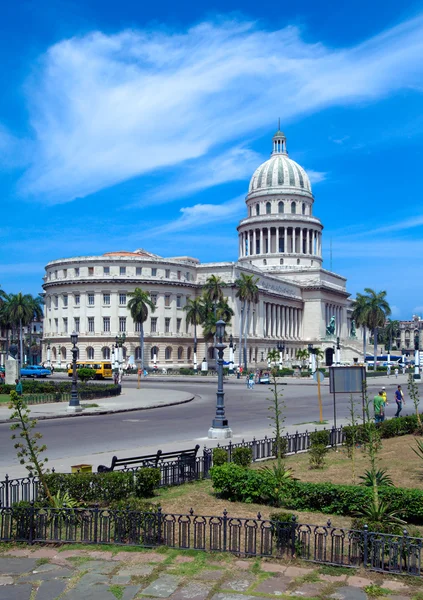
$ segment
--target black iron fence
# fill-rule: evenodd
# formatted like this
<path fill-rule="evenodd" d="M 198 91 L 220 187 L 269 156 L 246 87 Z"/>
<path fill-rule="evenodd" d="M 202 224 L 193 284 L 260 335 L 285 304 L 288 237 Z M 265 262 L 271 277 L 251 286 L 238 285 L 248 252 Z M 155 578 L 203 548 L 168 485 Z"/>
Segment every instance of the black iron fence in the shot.
<path fill-rule="evenodd" d="M 160 508 L 155 512 L 101 509 L 96 506 L 92 508 L 60 509 L 30 507 L 0 508 L 0 542 L 110 544 L 145 547 L 167 546 L 171 548 L 233 553 L 242 556 L 271 557 L 293 557 L 322 564 L 350 567 L 365 567 L 376 571 L 421 576 L 421 556 L 423 539 L 408 536 L 405 530 L 402 536 L 369 532 L 366 526 L 363 530 L 351 530 L 332 527 L 330 522 L 325 526 L 298 523 L 294 518 L 290 523 L 262 519 L 259 513 L 256 518 L 241 518 L 229 516 L 226 511 L 220 516 L 210 516 L 196 515 L 192 509 L 186 514 L 163 513 Z"/>
<path fill-rule="evenodd" d="M 162 461 L 157 464 L 161 474 L 160 487 L 180 485 L 192 481 L 208 478 L 210 469 L 213 464 L 213 452 L 211 448 L 204 447 L 202 455 L 196 457 L 194 469 L 191 465 L 182 464 L 180 460 Z M 7 507 L 21 501 L 36 501 L 38 497 L 39 482 L 38 477 L 30 475 L 23 478 L 9 478 L 7 474 L 5 479 L 0 482 L 0 506 Z M 276 439 L 272 437 L 266 437 L 261 439 L 236 443 L 229 442 L 227 446 L 217 446 L 226 450 L 228 455 L 228 462 L 232 461 L 233 449 L 240 447 L 251 447 L 253 462 L 275 457 Z M 286 454 L 290 455 L 308 450 L 310 446 L 310 432 L 306 431 L 301 433 L 287 434 L 284 438 L 286 442 Z M 344 429 L 340 427 L 330 429 L 330 444 L 334 446 L 343 444 L 345 437 Z M 135 472 L 141 467 L 127 467 L 123 465 L 119 470 Z M 102 477 L 101 473 L 92 476 Z"/>

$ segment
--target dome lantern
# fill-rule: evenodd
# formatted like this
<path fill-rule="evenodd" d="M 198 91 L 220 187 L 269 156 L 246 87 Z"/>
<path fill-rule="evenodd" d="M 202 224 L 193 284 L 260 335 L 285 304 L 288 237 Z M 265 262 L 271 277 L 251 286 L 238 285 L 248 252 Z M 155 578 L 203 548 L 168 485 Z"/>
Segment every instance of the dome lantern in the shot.
<path fill-rule="evenodd" d="M 284 133 L 280 129 L 280 118 L 278 124 L 278 129 L 272 138 L 273 142 L 273 148 L 272 155 L 279 154 L 283 154 L 287 155 L 288 153 L 286 147 L 286 138 Z"/>

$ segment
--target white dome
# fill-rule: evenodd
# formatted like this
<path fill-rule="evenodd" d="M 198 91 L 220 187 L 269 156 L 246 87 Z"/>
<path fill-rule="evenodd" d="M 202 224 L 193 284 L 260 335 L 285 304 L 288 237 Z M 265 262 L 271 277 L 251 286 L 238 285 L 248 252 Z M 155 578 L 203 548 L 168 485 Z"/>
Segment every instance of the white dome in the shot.
<path fill-rule="evenodd" d="M 249 187 L 249 193 L 273 189 L 282 190 L 286 190 L 294 188 L 311 193 L 311 187 L 309 179 L 304 169 L 294 161 L 289 158 L 286 151 L 286 139 L 284 135 L 281 131 L 277 131 L 273 138 L 273 151 L 270 159 L 265 162 L 258 167 L 252 177 Z"/>

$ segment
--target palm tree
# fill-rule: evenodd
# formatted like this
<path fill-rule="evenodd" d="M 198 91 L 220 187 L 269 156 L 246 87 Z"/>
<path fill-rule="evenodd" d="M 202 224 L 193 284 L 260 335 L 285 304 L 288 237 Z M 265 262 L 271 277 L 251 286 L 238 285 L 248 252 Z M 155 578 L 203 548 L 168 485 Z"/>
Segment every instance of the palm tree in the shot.
<path fill-rule="evenodd" d="M 375 292 L 372 288 L 365 288 L 365 296 L 367 307 L 367 327 L 373 331 L 374 345 L 374 371 L 377 371 L 377 352 L 378 332 L 378 328 L 385 326 L 386 318 L 391 314 L 391 310 L 389 304 L 386 299 L 386 291 Z"/>
<path fill-rule="evenodd" d="M 19 326 L 19 357 L 22 364 L 23 358 L 23 326 L 30 324 L 34 317 L 34 312 L 35 302 L 33 296 L 29 294 L 23 294 L 20 292 L 16 294 L 10 294 L 7 299 L 5 311 L 6 311 L 7 318 L 12 325 Z"/>
<path fill-rule="evenodd" d="M 217 320 L 217 316 L 216 307 L 218 302 L 223 299 L 223 289 L 224 283 L 220 277 L 215 275 L 210 275 L 207 279 L 203 287 L 203 294 L 204 298 L 213 304 L 215 321 Z M 214 345 L 216 345 L 215 335 L 214 337 Z M 216 357 L 216 351 L 215 352 L 215 359 Z"/>
<path fill-rule="evenodd" d="M 206 297 L 203 297 L 203 315 L 204 315 L 202 324 L 203 328 L 203 334 L 206 344 L 215 338 L 216 328 L 216 321 L 222 319 L 226 325 L 230 325 L 231 319 L 234 314 L 233 309 L 229 306 L 227 297 L 223 297 L 216 305 L 216 314 L 210 308 L 210 303 Z"/>
<path fill-rule="evenodd" d="M 197 370 L 197 325 L 200 325 L 204 320 L 204 306 L 203 299 L 201 297 L 193 299 L 188 299 L 184 309 L 186 312 L 186 319 L 188 323 L 194 326 L 194 370 Z"/>
<path fill-rule="evenodd" d="M 298 349 L 296 353 L 296 358 L 301 361 L 301 370 L 306 367 L 306 363 L 309 358 L 310 355 L 308 350 L 306 349 Z"/>
<path fill-rule="evenodd" d="M 392 339 L 396 340 L 400 332 L 400 328 L 399 321 L 395 320 L 388 319 L 385 329 L 386 342 L 388 347 L 388 353 L 390 353 L 392 346 Z"/>
<path fill-rule="evenodd" d="M 127 306 L 130 311 L 133 322 L 140 324 L 140 338 L 141 360 L 141 368 L 144 372 L 144 330 L 143 325 L 148 316 L 148 310 L 150 309 L 153 314 L 155 311 L 155 305 L 151 299 L 150 293 L 139 288 L 135 288 L 134 292 L 128 294 L 130 298 Z"/>
<path fill-rule="evenodd" d="M 249 328 L 250 307 L 252 303 L 257 304 L 259 300 L 259 290 L 257 285 L 258 277 L 254 277 L 254 275 L 246 275 L 245 273 L 241 273 L 240 277 L 235 282 L 235 284 L 238 288 L 236 296 L 242 303 L 240 314 L 240 325 L 239 348 L 239 364 L 242 364 L 241 353 L 243 347 L 244 367 L 247 370 L 247 340 Z"/>
<path fill-rule="evenodd" d="M 367 361 L 366 360 L 366 342 L 367 344 L 366 336 L 368 307 L 366 298 L 363 294 L 357 293 L 356 299 L 353 301 L 352 306 L 353 309 L 351 317 L 356 322 L 357 326 L 362 327 L 363 331 L 363 362 Z"/>

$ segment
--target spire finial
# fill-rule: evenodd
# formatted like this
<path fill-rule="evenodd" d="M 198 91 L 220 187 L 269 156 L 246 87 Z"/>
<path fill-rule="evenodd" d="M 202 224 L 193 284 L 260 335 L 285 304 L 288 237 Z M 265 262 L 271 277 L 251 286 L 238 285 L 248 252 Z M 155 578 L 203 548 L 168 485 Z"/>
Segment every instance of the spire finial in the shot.
<path fill-rule="evenodd" d="M 278 119 L 278 129 L 280 132 L 280 116 Z"/>

